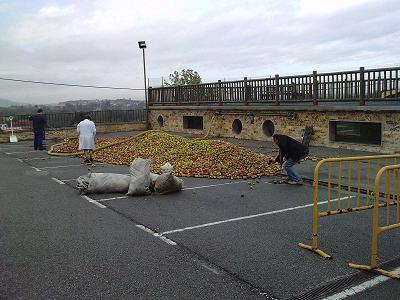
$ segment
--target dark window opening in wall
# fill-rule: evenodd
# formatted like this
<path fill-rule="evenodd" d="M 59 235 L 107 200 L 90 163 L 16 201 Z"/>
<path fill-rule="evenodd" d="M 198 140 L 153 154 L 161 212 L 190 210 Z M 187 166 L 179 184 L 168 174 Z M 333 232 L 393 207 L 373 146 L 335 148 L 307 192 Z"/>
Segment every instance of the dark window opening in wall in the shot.
<path fill-rule="evenodd" d="M 330 137 L 331 141 L 338 142 L 356 143 L 363 144 L 377 145 L 381 145 L 382 135 L 382 130 L 381 123 L 363 122 L 334 121 L 330 121 Z"/>
<path fill-rule="evenodd" d="M 263 123 L 262 128 L 263 132 L 267 137 L 271 137 L 274 133 L 274 129 L 275 130 L 273 122 L 271 120 L 267 120 Z"/>
<path fill-rule="evenodd" d="M 162 116 L 160 114 L 157 119 L 157 122 L 160 127 L 163 127 L 164 125 L 164 120 Z"/>
<path fill-rule="evenodd" d="M 240 134 L 242 130 L 243 126 L 242 128 L 242 123 L 239 119 L 235 119 L 232 124 L 232 129 L 235 134 Z"/>
<path fill-rule="evenodd" d="M 183 116 L 183 128 L 186 129 L 198 129 L 202 130 L 203 128 L 203 117 L 201 116 Z"/>

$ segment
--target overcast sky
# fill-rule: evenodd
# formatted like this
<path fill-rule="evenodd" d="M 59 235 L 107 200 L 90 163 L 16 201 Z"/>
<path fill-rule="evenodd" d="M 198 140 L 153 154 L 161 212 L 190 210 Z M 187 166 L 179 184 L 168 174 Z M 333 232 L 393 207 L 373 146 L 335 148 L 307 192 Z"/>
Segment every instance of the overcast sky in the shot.
<path fill-rule="evenodd" d="M 204 81 L 250 77 L 264 77 L 276 74 L 291 74 L 310 73 L 314 70 L 323 71 L 356 69 L 361 66 L 370 67 L 400 65 L 400 9 L 399 0 L 236 0 L 145 0 L 81 0 L 77 1 L 45 0 L 0 0 L 0 77 L 90 85 L 100 85 L 143 88 L 143 73 L 142 54 L 137 45 L 137 40 L 145 40 L 147 44 L 146 54 L 147 74 L 153 84 L 160 83 L 162 76 L 166 77 L 175 70 L 189 68 L 198 71 Z M 40 85 L 11 83 L 0 80 L 0 98 L 31 103 L 54 103 L 66 100 L 129 97 L 142 100 L 144 93 L 128 91 L 111 91 L 66 87 L 51 87 Z"/>

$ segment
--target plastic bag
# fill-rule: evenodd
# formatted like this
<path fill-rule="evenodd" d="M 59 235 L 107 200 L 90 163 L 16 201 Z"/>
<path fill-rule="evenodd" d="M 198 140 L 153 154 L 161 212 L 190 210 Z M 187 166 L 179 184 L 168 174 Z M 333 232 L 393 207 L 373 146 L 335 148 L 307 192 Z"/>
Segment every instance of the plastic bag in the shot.
<path fill-rule="evenodd" d="M 173 167 L 169 162 L 165 164 L 161 167 L 162 173 L 171 173 L 173 169 Z"/>
<path fill-rule="evenodd" d="M 131 163 L 130 170 L 130 174 L 131 178 L 127 195 L 147 195 L 151 194 L 150 187 L 151 182 L 150 173 L 150 161 L 146 159 L 137 158 Z"/>
<path fill-rule="evenodd" d="M 123 174 L 105 173 L 89 173 L 86 175 L 80 176 L 77 180 L 77 187 L 81 194 L 100 193 L 120 193 L 127 192 L 129 187 L 130 181 L 131 180 L 130 175 Z"/>

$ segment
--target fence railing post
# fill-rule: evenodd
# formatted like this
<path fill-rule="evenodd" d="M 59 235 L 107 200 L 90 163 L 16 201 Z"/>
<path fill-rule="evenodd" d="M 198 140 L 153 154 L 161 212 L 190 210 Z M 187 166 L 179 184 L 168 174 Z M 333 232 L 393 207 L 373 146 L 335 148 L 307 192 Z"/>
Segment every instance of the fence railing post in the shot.
<path fill-rule="evenodd" d="M 164 92 L 165 88 L 163 86 L 161 89 L 160 97 L 160 101 L 162 104 L 163 106 L 164 104 L 164 99 L 165 101 L 164 97 L 165 99 Z"/>
<path fill-rule="evenodd" d="M 318 84 L 317 75 L 317 71 L 313 71 L 313 91 L 312 95 L 313 99 L 313 105 L 318 105 Z"/>
<path fill-rule="evenodd" d="M 179 105 L 180 100 L 181 96 L 181 90 L 179 85 L 174 88 L 176 88 L 176 92 L 177 100 L 175 105 Z"/>
<path fill-rule="evenodd" d="M 244 77 L 244 101 L 245 105 L 248 105 L 248 100 L 247 85 L 247 77 Z"/>
<path fill-rule="evenodd" d="M 279 82 L 279 76 L 277 73 L 275 76 L 275 105 L 280 105 L 280 99 Z"/>
<path fill-rule="evenodd" d="M 219 106 L 222 106 L 223 102 L 222 104 L 222 93 L 221 89 L 222 91 L 221 84 L 222 86 L 221 80 L 218 80 L 218 102 Z"/>
<path fill-rule="evenodd" d="M 360 97 L 359 104 L 360 106 L 364 106 L 365 104 L 365 76 L 364 67 L 360 67 L 360 85 L 359 83 L 360 91 Z"/>
<path fill-rule="evenodd" d="M 207 97 L 206 90 L 207 92 L 206 87 L 207 86 L 204 86 L 205 90 L 204 97 L 202 100 L 200 96 L 195 97 L 197 98 L 197 106 L 200 106 L 201 100 L 206 101 L 207 101 L 206 95 Z"/>
<path fill-rule="evenodd" d="M 152 98 L 153 92 L 152 87 L 148 87 L 148 106 L 152 105 L 152 100 L 153 96 Z"/>

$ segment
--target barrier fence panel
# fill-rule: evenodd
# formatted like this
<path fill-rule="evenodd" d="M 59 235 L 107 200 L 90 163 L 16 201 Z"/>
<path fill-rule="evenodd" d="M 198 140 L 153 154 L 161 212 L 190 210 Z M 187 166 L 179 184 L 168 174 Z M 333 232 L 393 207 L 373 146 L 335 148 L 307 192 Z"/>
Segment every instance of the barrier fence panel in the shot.
<path fill-rule="evenodd" d="M 400 154 L 394 154 L 392 155 L 362 156 L 358 157 L 329 158 L 321 160 L 316 166 L 314 170 L 313 195 L 313 214 L 312 237 L 312 244 L 308 245 L 301 243 L 297 244 L 303 248 L 314 252 L 327 259 L 332 259 L 330 255 L 318 248 L 318 243 L 319 239 L 318 232 L 318 223 L 321 218 L 340 214 L 360 211 L 374 208 L 374 203 L 372 203 L 374 193 L 379 191 L 373 185 L 375 177 L 379 174 L 381 167 L 393 164 L 397 164 L 397 160 L 400 159 Z M 320 199 L 319 194 L 319 188 L 323 186 L 327 188 L 327 199 Z M 326 210 L 321 210 L 322 204 L 326 204 Z M 332 199 L 333 192 L 337 194 L 336 198 Z M 380 203 L 379 206 L 384 206 L 384 203 Z"/>
<path fill-rule="evenodd" d="M 146 122 L 146 109 L 134 109 L 132 110 L 114 110 L 102 111 L 80 112 L 67 113 L 65 112 L 50 112 L 45 114 L 48 129 L 55 129 L 75 127 L 84 117 L 88 112 L 91 116 L 93 121 L 97 124 L 131 123 L 141 123 Z M 32 121 L 29 120 L 30 115 L 13 115 L 13 126 L 15 130 L 26 130 L 32 128 Z M 0 131 L 9 131 L 11 123 L 8 116 L 0 116 Z"/>
<path fill-rule="evenodd" d="M 389 165 L 391 166 L 386 166 L 380 169 L 375 180 L 373 214 L 372 243 L 371 248 L 371 260 L 370 265 L 360 265 L 349 263 L 349 266 L 356 269 L 375 271 L 383 275 L 400 280 L 400 275 L 378 268 L 378 234 L 397 228 L 400 228 L 400 165 Z M 379 192 L 382 182 L 384 183 L 384 193 Z M 384 207 L 384 212 L 379 216 L 379 209 Z M 383 214 L 384 219 L 383 221 L 382 218 Z"/>

